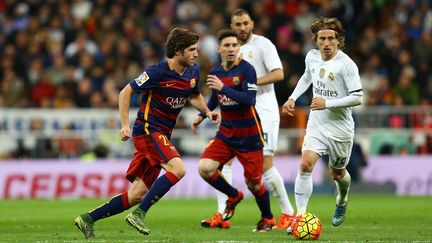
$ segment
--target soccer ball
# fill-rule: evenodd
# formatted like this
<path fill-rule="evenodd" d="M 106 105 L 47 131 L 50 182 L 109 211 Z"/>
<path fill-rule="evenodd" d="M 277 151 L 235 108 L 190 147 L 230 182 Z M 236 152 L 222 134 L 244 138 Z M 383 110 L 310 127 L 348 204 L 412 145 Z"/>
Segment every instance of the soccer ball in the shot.
<path fill-rule="evenodd" d="M 320 219 L 316 216 L 310 213 L 304 213 L 304 214 L 297 216 L 295 220 L 293 222 L 291 228 L 292 226 L 292 235 L 293 235 L 295 239 L 304 240 L 317 240 L 319 237 L 321 233 L 322 229 L 322 225 Z"/>

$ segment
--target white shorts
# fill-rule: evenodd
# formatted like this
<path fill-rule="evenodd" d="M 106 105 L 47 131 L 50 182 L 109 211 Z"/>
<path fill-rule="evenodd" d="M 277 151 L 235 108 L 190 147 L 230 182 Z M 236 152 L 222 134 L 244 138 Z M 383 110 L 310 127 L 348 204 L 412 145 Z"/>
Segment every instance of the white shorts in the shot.
<path fill-rule="evenodd" d="M 264 156 L 273 156 L 277 149 L 278 136 L 279 130 L 279 121 L 261 121 L 265 143 L 264 146 Z"/>
<path fill-rule="evenodd" d="M 329 154 L 329 163 L 332 168 L 339 169 L 344 169 L 349 162 L 350 157 L 353 144 L 353 138 L 349 141 L 345 141 L 343 142 L 332 139 L 326 136 L 317 130 L 315 129 L 309 129 L 306 133 L 302 147 L 302 151 L 306 150 L 310 150 L 315 152 L 321 156 L 325 154 Z"/>

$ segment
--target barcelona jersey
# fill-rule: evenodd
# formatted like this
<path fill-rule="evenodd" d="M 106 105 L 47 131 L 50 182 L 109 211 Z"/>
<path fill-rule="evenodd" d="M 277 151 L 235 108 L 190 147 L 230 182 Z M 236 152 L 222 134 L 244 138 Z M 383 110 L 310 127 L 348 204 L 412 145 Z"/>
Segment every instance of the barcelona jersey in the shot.
<path fill-rule="evenodd" d="M 257 86 L 256 83 L 256 75 L 255 70 L 251 64 L 244 60 L 238 59 L 235 64 L 231 69 L 225 70 L 222 65 L 217 65 L 209 73 L 216 76 L 225 84 L 220 92 L 213 91 L 207 105 L 211 110 L 215 109 L 218 104 L 220 107 L 222 120 L 218 131 L 216 137 L 221 139 L 230 146 L 241 152 L 255 151 L 263 147 L 264 142 L 260 119 L 254 107 L 255 103 Z"/>
<path fill-rule="evenodd" d="M 181 110 L 185 105 L 188 97 L 192 94 L 199 94 L 200 92 L 198 85 L 199 77 L 199 68 L 196 64 L 192 67 L 188 67 L 182 75 L 178 74 L 169 64 L 167 60 L 149 67 L 138 77 L 128 82 L 136 93 L 143 93 L 140 108 L 137 113 L 137 116 L 133 130 L 132 136 L 148 135 L 153 132 L 161 132 L 170 138 L 174 126 L 177 118 Z"/>

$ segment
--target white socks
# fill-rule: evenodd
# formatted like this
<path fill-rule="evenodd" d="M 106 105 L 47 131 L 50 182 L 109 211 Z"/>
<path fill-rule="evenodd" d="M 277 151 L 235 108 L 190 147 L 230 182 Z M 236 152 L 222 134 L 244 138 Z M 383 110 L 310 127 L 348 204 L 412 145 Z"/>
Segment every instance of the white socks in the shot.
<path fill-rule="evenodd" d="M 344 177 L 339 181 L 334 180 L 337 188 L 338 194 L 336 198 L 336 204 L 339 206 L 345 206 L 348 201 L 348 194 L 350 186 L 351 181 L 351 177 L 347 170 L 346 173 Z"/>
<path fill-rule="evenodd" d="M 226 204 L 226 200 L 229 198 L 226 195 L 218 190 L 216 190 L 217 201 L 218 207 L 218 212 L 222 214 L 223 214 L 225 209 Z M 231 184 L 232 184 L 232 166 L 230 165 L 224 165 L 222 171 L 221 171 L 223 176 L 228 183 Z"/>
<path fill-rule="evenodd" d="M 289 200 L 286 189 L 285 188 L 284 182 L 280 174 L 277 169 L 273 166 L 273 167 L 266 171 L 263 175 L 263 177 L 269 191 L 273 197 L 277 198 L 280 206 L 281 212 L 289 215 L 293 215 L 294 214 L 294 210 Z"/>
<path fill-rule="evenodd" d="M 312 173 L 310 173 L 298 171 L 298 173 L 295 182 L 295 189 L 294 187 L 295 195 L 295 199 L 297 207 L 297 215 L 299 215 L 305 213 L 307 208 L 308 201 L 312 193 L 313 189 Z"/>

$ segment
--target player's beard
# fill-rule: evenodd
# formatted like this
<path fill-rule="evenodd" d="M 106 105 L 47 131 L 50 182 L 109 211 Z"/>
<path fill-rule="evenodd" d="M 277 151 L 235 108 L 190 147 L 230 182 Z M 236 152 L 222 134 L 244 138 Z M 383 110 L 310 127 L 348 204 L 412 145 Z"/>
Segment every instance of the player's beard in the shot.
<path fill-rule="evenodd" d="M 252 29 L 250 30 L 249 31 L 245 33 L 241 33 L 237 36 L 239 36 L 239 39 L 242 44 L 247 42 L 252 34 Z"/>
<path fill-rule="evenodd" d="M 179 64 L 185 67 L 192 67 L 195 63 L 195 61 L 193 61 L 193 62 L 186 59 L 180 59 L 179 62 Z"/>
<path fill-rule="evenodd" d="M 236 60 L 230 60 L 225 62 L 226 68 L 228 68 L 228 69 L 232 67 L 235 61 Z"/>

